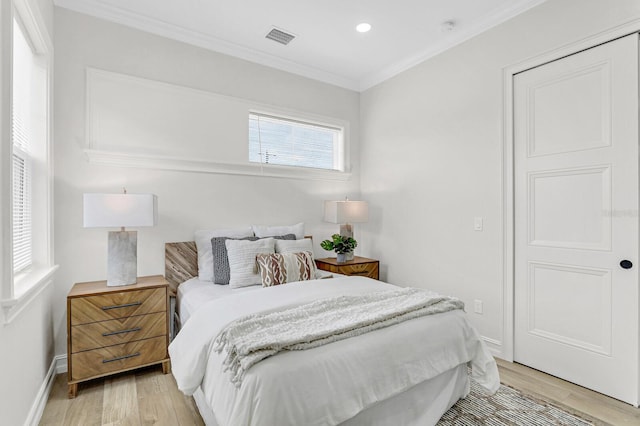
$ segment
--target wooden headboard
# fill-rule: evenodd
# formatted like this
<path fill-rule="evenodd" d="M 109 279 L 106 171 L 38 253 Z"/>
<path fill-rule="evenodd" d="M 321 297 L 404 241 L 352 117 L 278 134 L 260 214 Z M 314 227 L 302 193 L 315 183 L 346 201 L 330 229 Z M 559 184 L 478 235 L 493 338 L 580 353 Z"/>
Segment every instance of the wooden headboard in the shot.
<path fill-rule="evenodd" d="M 165 243 L 165 278 L 169 283 L 172 293 L 175 295 L 180 284 L 187 280 L 198 276 L 197 255 L 196 243 L 193 240 L 188 242 L 183 242 Z"/>

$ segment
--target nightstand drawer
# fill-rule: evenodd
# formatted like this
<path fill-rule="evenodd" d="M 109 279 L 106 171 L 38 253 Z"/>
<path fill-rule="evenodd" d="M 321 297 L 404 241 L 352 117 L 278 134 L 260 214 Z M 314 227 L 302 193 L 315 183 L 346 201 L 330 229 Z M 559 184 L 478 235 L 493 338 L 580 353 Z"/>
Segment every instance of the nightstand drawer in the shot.
<path fill-rule="evenodd" d="M 379 280 L 379 262 L 378 260 L 355 256 L 353 260 L 339 263 L 336 258 L 328 258 L 316 259 L 316 264 L 319 269 L 340 274 L 351 276 L 361 276 Z"/>
<path fill-rule="evenodd" d="M 360 264 L 348 265 L 342 268 L 340 272 L 346 275 L 355 276 L 363 276 L 371 278 L 378 279 L 378 263 L 368 263 L 366 264 Z"/>
<path fill-rule="evenodd" d="M 166 312 L 160 312 L 151 314 L 135 316 L 120 319 L 97 322 L 73 326 L 71 328 L 71 349 L 73 353 L 109 346 L 121 344 L 136 340 L 144 339 L 166 335 Z"/>
<path fill-rule="evenodd" d="M 161 361 L 165 359 L 167 355 L 167 351 L 166 336 L 159 337 L 148 339 L 72 354 L 73 371 L 70 380 L 80 380 L 91 377 L 95 377 L 118 371 L 128 370 L 136 367 Z"/>
<path fill-rule="evenodd" d="M 166 291 L 166 287 L 153 289 L 102 294 L 80 298 L 71 299 L 71 325 L 76 325 L 120 318 L 156 312 L 166 312 L 167 308 Z"/>

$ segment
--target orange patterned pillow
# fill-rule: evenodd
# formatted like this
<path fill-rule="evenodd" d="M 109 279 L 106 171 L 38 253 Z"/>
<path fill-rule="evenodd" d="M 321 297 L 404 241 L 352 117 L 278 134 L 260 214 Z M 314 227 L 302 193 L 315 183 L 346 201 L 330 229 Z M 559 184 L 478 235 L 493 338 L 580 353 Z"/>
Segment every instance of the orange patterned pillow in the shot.
<path fill-rule="evenodd" d="M 263 287 L 267 287 L 297 281 L 302 281 L 315 279 L 316 266 L 311 252 L 305 251 L 306 252 L 258 254 L 256 258 L 260 273 Z"/>

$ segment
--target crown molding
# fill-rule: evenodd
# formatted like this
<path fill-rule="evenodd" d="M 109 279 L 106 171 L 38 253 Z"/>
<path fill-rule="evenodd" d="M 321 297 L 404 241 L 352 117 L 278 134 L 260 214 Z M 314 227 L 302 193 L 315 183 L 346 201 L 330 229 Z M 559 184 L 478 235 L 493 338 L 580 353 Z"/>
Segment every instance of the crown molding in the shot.
<path fill-rule="evenodd" d="M 133 28 L 160 36 L 245 60 L 305 77 L 358 92 L 359 82 L 355 80 L 313 67 L 308 66 L 273 55 L 268 54 L 197 31 L 192 30 L 148 17 L 128 10 L 107 5 L 98 0 L 53 0 L 56 6 L 64 8 Z"/>
<path fill-rule="evenodd" d="M 351 90 L 361 92 L 385 81 L 449 49 L 548 0 L 529 0 L 512 6 L 506 9 L 500 9 L 486 15 L 469 28 L 456 30 L 447 38 L 416 54 L 356 80 L 324 70 L 308 66 L 273 55 L 268 54 L 203 33 L 155 19 L 121 8 L 105 4 L 98 0 L 54 0 L 55 5 L 61 7 L 154 34 L 259 64 Z"/>
<path fill-rule="evenodd" d="M 377 72 L 372 73 L 362 78 L 359 85 L 358 90 L 362 92 L 395 76 L 431 58 L 468 40 L 514 17 L 530 9 L 547 1 L 548 0 L 530 0 L 525 2 L 514 5 L 506 9 L 500 9 L 488 14 L 468 28 L 453 30 L 451 36 L 437 43 L 431 45 L 423 51 L 388 66 Z"/>

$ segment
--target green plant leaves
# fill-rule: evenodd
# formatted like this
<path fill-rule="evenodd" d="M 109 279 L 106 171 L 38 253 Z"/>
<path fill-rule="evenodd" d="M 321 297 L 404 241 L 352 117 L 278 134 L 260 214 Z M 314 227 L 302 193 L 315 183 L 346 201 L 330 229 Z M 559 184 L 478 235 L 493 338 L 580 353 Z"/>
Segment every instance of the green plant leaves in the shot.
<path fill-rule="evenodd" d="M 339 254 L 349 253 L 353 251 L 357 246 L 357 241 L 351 237 L 345 237 L 338 234 L 334 234 L 331 236 L 332 240 L 325 240 L 320 243 L 320 246 L 325 250 L 332 250 Z"/>

